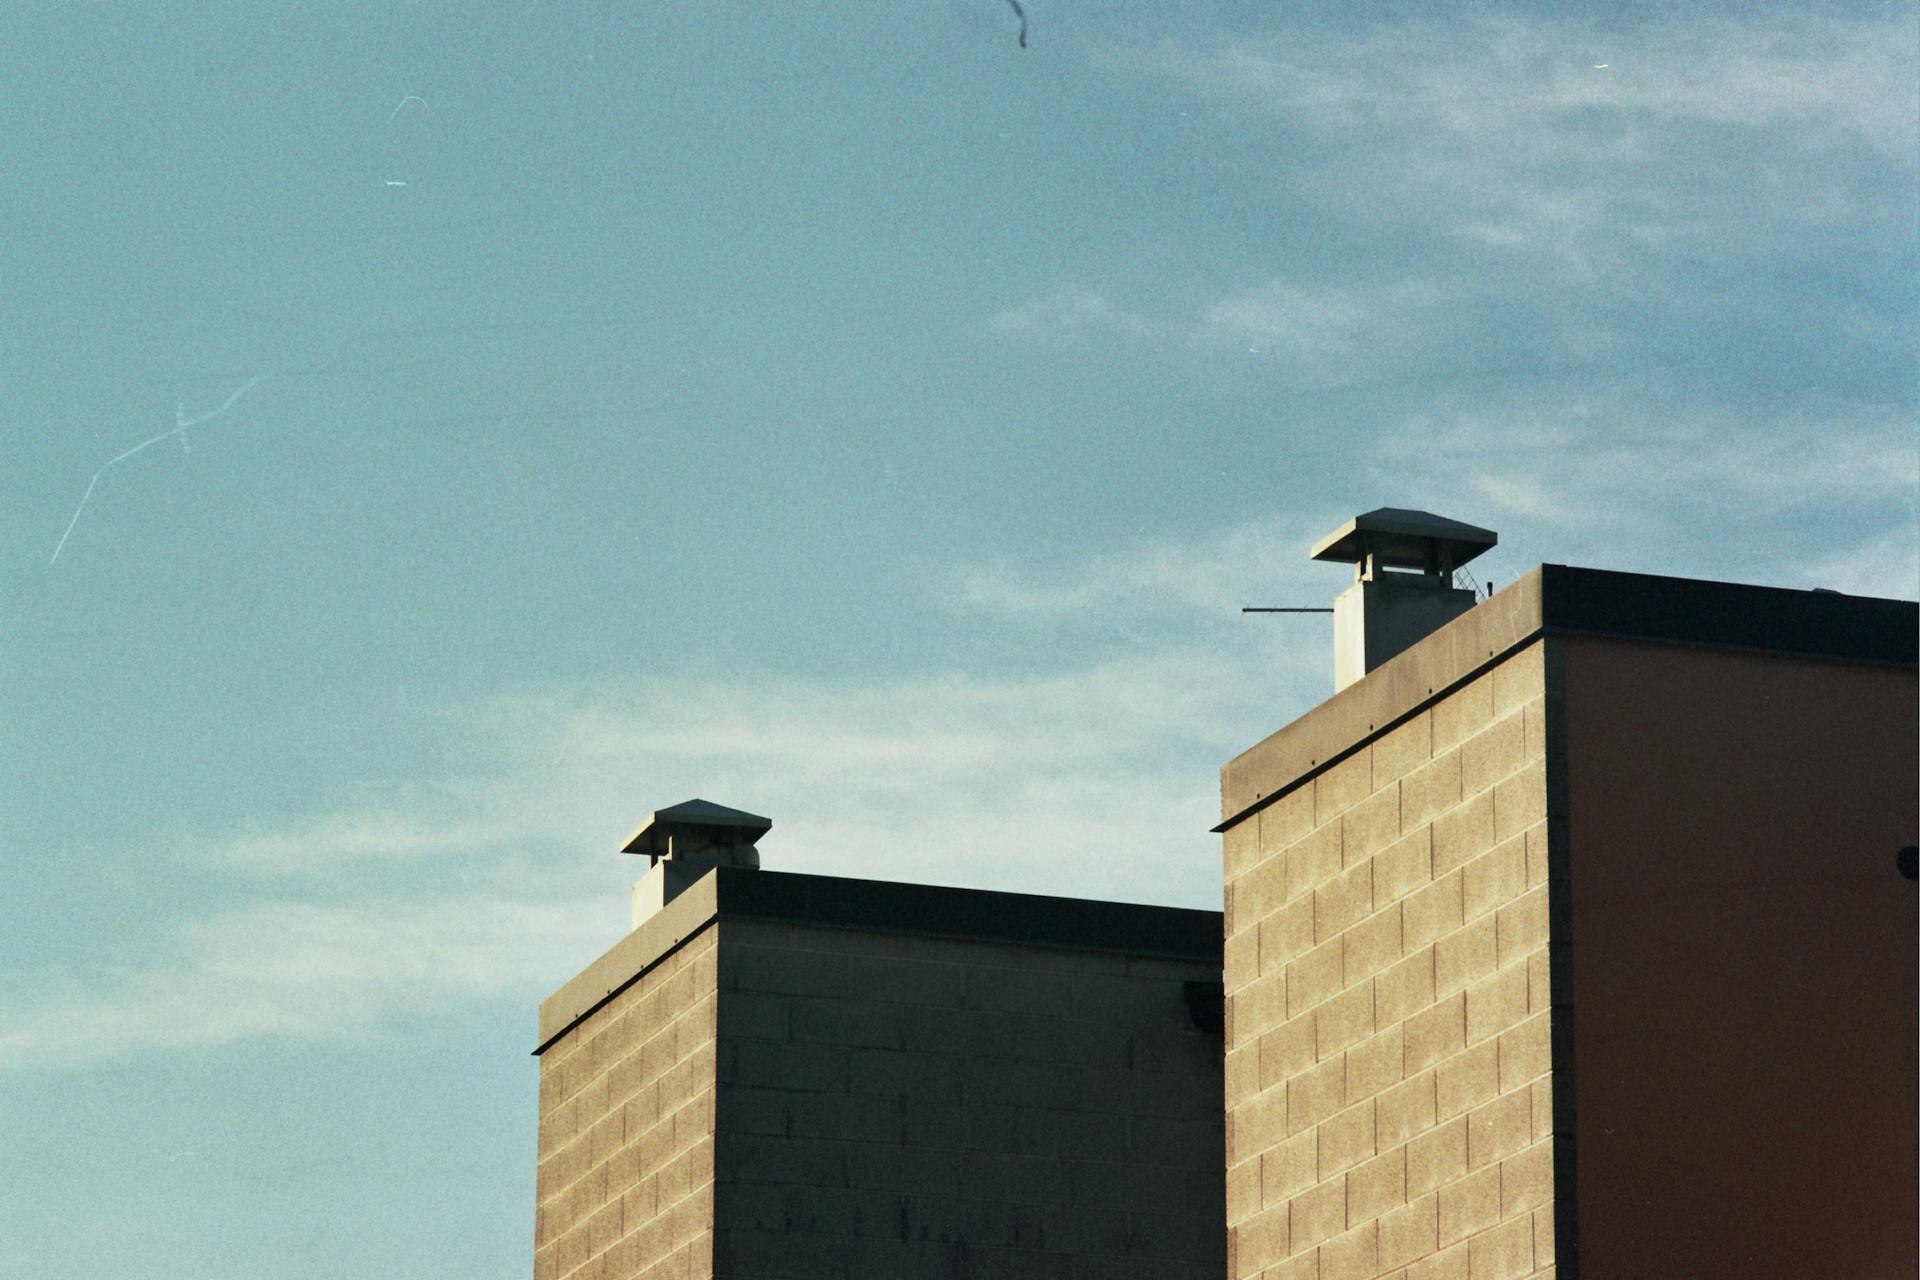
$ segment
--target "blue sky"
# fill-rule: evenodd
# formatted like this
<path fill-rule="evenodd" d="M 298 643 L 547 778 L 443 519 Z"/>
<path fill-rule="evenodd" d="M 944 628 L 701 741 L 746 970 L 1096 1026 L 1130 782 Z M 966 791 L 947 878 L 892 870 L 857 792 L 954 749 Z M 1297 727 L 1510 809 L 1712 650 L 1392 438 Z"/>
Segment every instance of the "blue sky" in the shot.
<path fill-rule="evenodd" d="M 1325 619 L 1243 618 L 1241 604 L 1322 604 L 1344 584 L 1305 547 L 1348 516 L 1381 505 L 1424 507 L 1501 532 L 1477 571 L 1500 585 L 1542 561 L 1910 597 L 1916 593 L 1914 381 L 1915 16 L 1909 6 L 1390 5 L 1027 3 L 1029 48 L 1003 0 L 707 6 L 358 4 L 138 3 L 24 6 L 0 55 L 1 618 L 0 832 L 9 860 L 0 956 L 0 1145 L 14 1174 L 0 1203 L 0 1276 L 525 1276 L 531 1260 L 535 1002 L 620 935 L 636 864 L 613 850 L 645 812 L 696 795 L 772 816 L 768 867 L 1194 905 L 1217 904 L 1216 767 L 1327 693 Z"/>

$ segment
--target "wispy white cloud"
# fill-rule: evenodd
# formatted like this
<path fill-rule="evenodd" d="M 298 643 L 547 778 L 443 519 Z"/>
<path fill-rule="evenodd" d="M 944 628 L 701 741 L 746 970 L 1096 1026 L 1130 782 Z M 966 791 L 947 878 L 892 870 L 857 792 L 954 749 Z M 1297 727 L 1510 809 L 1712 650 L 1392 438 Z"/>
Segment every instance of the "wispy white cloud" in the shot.
<path fill-rule="evenodd" d="M 1877 406 L 1845 407 L 1823 415 L 1790 410 L 1747 414 L 1713 403 L 1649 403 L 1626 394 L 1563 394 L 1530 389 L 1493 399 L 1466 402 L 1456 398 L 1407 413 L 1383 435 L 1381 446 L 1393 459 L 1502 477 L 1510 492 L 1544 493 L 1571 500 L 1543 507 L 1565 522 L 1584 522 L 1591 494 L 1606 492 L 1628 499 L 1609 504 L 1636 524 L 1655 517 L 1656 510 L 1685 514 L 1693 505 L 1671 501 L 1677 494 L 1713 495 L 1744 517 L 1804 510 L 1840 516 L 1898 509 L 1920 480 L 1920 448 L 1908 415 Z"/>
<path fill-rule="evenodd" d="M 1902 520 L 1896 520 L 1891 528 L 1845 540 L 1840 544 L 1809 556 L 1797 566 L 1800 586 L 1819 587 L 1854 595 L 1911 600 L 1920 596 L 1920 519 L 1910 503 Z"/>
<path fill-rule="evenodd" d="M 745 675 L 725 680 L 644 681 L 535 694 L 474 708 L 474 731 L 517 741 L 525 751 L 564 765 L 553 789 L 575 813 L 596 815 L 593 838 L 606 849 L 643 810 L 697 795 L 768 814 L 776 825 L 763 847 L 769 868 L 1155 901 L 1206 901 L 1216 893 L 1212 771 L 1252 733 L 1249 689 L 1274 690 L 1284 681 L 1247 651 L 1223 652 L 1193 645 L 1157 644 L 1049 674 L 1001 677 L 946 673 L 859 683 Z"/>
<path fill-rule="evenodd" d="M 1570 19 L 1516 14 L 1379 24 L 1358 34 L 1278 32 L 1265 41 L 1238 41 L 1203 53 L 1164 45 L 1146 60 L 1202 85 L 1253 99 L 1316 130 L 1338 133 L 1389 131 L 1425 117 L 1431 130 L 1485 137 L 1509 121 L 1515 109 L 1556 111 L 1603 108 L 1640 112 L 1650 118 L 1764 131 L 1809 127 L 1894 158 L 1911 147 L 1913 83 L 1904 73 L 1904 49 L 1914 38 L 1907 16 L 1891 9 L 1854 16 L 1773 11 L 1740 17 L 1673 13 L 1653 22 L 1598 28 Z"/>
<path fill-rule="evenodd" d="M 962 571 L 952 594 L 958 608 L 967 612 L 1026 623 L 1177 618 L 1189 628 L 1237 621 L 1241 606 L 1270 603 L 1272 593 L 1322 595 L 1325 575 L 1312 572 L 1299 551 L 1338 519 L 1331 514 L 1256 521 L 1233 526 L 1202 538 L 1148 540 L 1079 562 L 1036 573 L 1002 562 Z"/>
<path fill-rule="evenodd" d="M 1089 334 L 1101 336 L 1117 333 L 1148 339 L 1158 335 L 1161 326 L 1149 317 L 1118 302 L 1107 293 L 1070 280 L 1057 285 L 1051 290 L 993 314 L 989 319 L 990 327 L 1009 336 L 1052 339 Z"/>
<path fill-rule="evenodd" d="M 456 772 L 393 797 L 373 779 L 341 796 L 335 810 L 256 818 L 246 831 L 154 836 L 176 867 L 232 877 L 222 895 L 243 904 L 187 919 L 141 944 L 121 939 L 111 963 L 62 974 L 0 974 L 12 1020 L 0 1036 L 0 1066 L 17 1068 L 267 1036 L 329 1037 L 362 1033 L 431 1005 L 511 998 L 529 1006 L 625 931 L 628 886 L 645 864 L 616 854 L 617 842 L 646 811 L 697 795 L 768 814 L 776 825 L 761 847 L 770 869 L 1194 905 L 1218 901 L 1216 767 L 1304 702 L 1268 645 L 1188 642 L 1131 645 L 1035 675 L 934 671 L 882 680 L 765 674 L 649 676 L 536 689 L 434 712 Z M 1163 548 L 1156 567 L 1112 570 L 1147 591 L 1185 564 L 1224 583 L 1225 566 L 1202 567 L 1206 551 Z M 300 873 L 297 902 L 281 888 L 247 905 L 262 870 Z M 1032 600 L 1085 593 L 1034 579 L 1025 585 Z M 1215 549 L 1232 556 L 1255 539 L 1243 533 Z"/>
<path fill-rule="evenodd" d="M 1475 291 L 1461 283 L 1414 279 L 1383 284 L 1304 284 L 1283 279 L 1274 279 L 1220 297 L 1206 305 L 1201 315 L 1207 329 L 1279 367 L 1297 383 L 1310 386 L 1337 386 L 1368 380 L 1386 369 L 1405 367 L 1435 354 L 1434 335 L 1446 330 L 1441 317 L 1464 306 Z"/>
<path fill-rule="evenodd" d="M 1742 251 L 1814 228 L 1904 226 L 1913 166 L 1913 34 L 1909 15 L 1890 10 L 1858 17 L 1770 12 L 1740 19 L 1683 14 L 1602 30 L 1570 18 L 1509 16 L 1377 25 L 1358 35 L 1291 30 L 1206 48 L 1170 45 L 1109 55 L 1112 64 L 1159 74 L 1270 117 L 1291 133 L 1316 140 L 1318 158 L 1288 172 L 1288 180 L 1353 217 L 1414 225 L 1492 249 L 1526 251 L 1594 276 L 1651 249 L 1678 248 L 1705 256 Z"/>
<path fill-rule="evenodd" d="M 441 815 L 358 809 L 278 822 L 270 826 L 257 822 L 234 834 L 189 839 L 190 854 L 194 859 L 261 871 L 321 871 L 364 860 L 416 859 L 447 853 L 468 853 L 503 843 L 522 833 L 518 825 L 507 820 L 475 821 Z"/>
<path fill-rule="evenodd" d="M 1384 466 L 1403 474 L 1425 500 L 1455 502 L 1470 494 L 1484 524 L 1521 532 L 1540 550 L 1534 557 L 1693 575 L 1720 573 L 1786 585 L 1837 586 L 1840 564 L 1872 558 L 1873 594 L 1911 595 L 1920 590 L 1920 535 L 1913 501 L 1920 488 L 1920 446 L 1909 414 L 1878 406 L 1842 406 L 1824 414 L 1794 410 L 1744 414 L 1714 403 L 1650 402 L 1622 393 L 1600 395 L 1528 390 L 1480 401 L 1449 399 L 1405 414 L 1387 426 L 1375 446 Z M 1721 558 L 1714 566 L 1700 563 L 1709 550 Z"/>
<path fill-rule="evenodd" d="M 1206 46 L 1171 44 L 1106 53 L 1111 69 L 1169 80 L 1242 116 L 1237 134 L 1266 135 L 1288 162 L 1274 167 L 1274 216 L 1299 218 L 1302 200 L 1370 236 L 1373 251 L 1333 279 L 1316 257 L 1240 261 L 1237 283 L 1196 283 L 1197 273 L 1156 283 L 1078 275 L 991 318 L 993 329 L 1071 349 L 1122 350 L 1213 392 L 1244 395 L 1278 385 L 1294 391 L 1531 382 L 1566 376 L 1616 376 L 1636 359 L 1698 370 L 1705 348 L 1731 341 L 1726 357 L 1764 360 L 1766 350 L 1832 359 L 1842 333 L 1884 361 L 1912 345 L 1904 306 L 1834 288 L 1831 263 L 1892 260 L 1911 241 L 1920 97 L 1910 66 L 1920 44 L 1904 14 L 1849 16 L 1770 13 L 1743 19 L 1683 14 L 1603 29 L 1571 17 L 1507 16 L 1441 21 L 1380 20 L 1347 29 L 1297 30 L 1279 18 L 1274 34 Z M 1752 308 L 1792 308 L 1808 329 L 1802 339 L 1767 333 Z"/>
<path fill-rule="evenodd" d="M 566 972 L 603 939 L 609 911 L 594 903 L 471 897 L 425 903 L 330 907 L 270 900 L 187 922 L 153 957 L 108 969 L 11 975 L 8 1026 L 0 1030 L 0 1067 L 45 1067 L 142 1050 L 218 1044 L 264 1035 L 334 1035 L 429 1007 L 496 995 L 537 996 L 547 975 Z"/>
<path fill-rule="evenodd" d="M 612 852 L 645 811 L 696 795 L 768 814 L 776 824 L 762 846 L 768 868 L 1201 906 L 1218 897 L 1215 769 L 1326 694 L 1328 653 L 1324 620 L 1242 619 L 1242 604 L 1320 604 L 1344 586 L 1335 571 L 1305 559 L 1308 545 L 1353 511 L 1329 510 L 1232 524 L 1192 538 L 1146 541 L 1071 563 L 1007 562 L 962 572 L 938 593 L 972 626 L 1107 628 L 1112 644 L 1037 674 L 932 671 L 880 679 L 760 673 L 654 675 L 533 689 L 434 712 L 450 774 L 395 790 L 369 778 L 328 809 L 158 841 L 206 874 L 301 873 L 302 901 L 279 894 L 186 921 L 147 950 L 85 973 L 0 975 L 15 1015 L 0 1036 L 0 1066 L 15 1067 L 254 1037 L 352 1035 L 429 1003 L 538 998 L 621 935 L 627 886 L 643 867 Z M 1899 595 L 1915 590 L 1913 492 L 1920 476 L 1912 434 L 1891 414 L 1743 421 L 1720 409 L 1516 394 L 1494 401 L 1440 403 L 1388 422 L 1356 448 L 1355 485 L 1500 529 L 1504 545 L 1488 559 L 1502 581 L 1542 559 L 1713 576 L 1697 549 L 1730 546 L 1746 557 L 1727 576 Z M 1739 529 L 1768 540 L 1761 574 Z"/>
<path fill-rule="evenodd" d="M 1518 386 L 1484 395 L 1441 394 L 1387 416 L 1349 440 L 1348 491 L 1377 494 L 1379 504 L 1422 507 L 1499 530 L 1503 543 L 1473 570 L 1503 581 L 1544 561 L 1912 597 L 1920 592 L 1920 438 L 1909 412 L 1878 404 L 1736 409 L 1712 400 L 1542 386 Z M 1232 617 L 1243 604 L 1320 604 L 1345 585 L 1305 559 L 1306 547 L 1356 510 L 1326 508 L 1317 514 L 1248 522 L 1196 539 L 1146 542 L 1054 571 L 1001 564 L 967 571 L 950 595 L 971 613 L 1048 628 L 1113 619 L 1190 626 L 1198 619 Z M 1317 641 L 1251 660 L 1289 667 L 1303 691 L 1313 692 L 1323 648 Z M 1234 642 L 1224 630 L 1208 638 L 1229 648 Z"/>
<path fill-rule="evenodd" d="M 1321 389 L 1372 381 L 1439 361 L 1456 342 L 1464 313 L 1475 304 L 1480 289 L 1462 280 L 1419 279 L 1372 283 L 1308 281 L 1278 276 L 1211 294 L 1190 290 L 1122 302 L 1105 291 L 1075 280 L 989 317 L 989 327 L 1005 335 L 1058 345 L 1105 345 L 1118 340 L 1204 383 L 1232 387 L 1252 377 L 1275 376 L 1294 386 Z"/>

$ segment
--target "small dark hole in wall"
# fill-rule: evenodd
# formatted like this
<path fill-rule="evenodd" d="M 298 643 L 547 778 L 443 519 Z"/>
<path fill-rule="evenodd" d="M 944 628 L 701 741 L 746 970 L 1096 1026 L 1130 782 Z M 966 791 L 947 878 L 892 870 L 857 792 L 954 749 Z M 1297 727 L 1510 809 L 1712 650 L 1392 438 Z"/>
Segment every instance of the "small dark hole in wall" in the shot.
<path fill-rule="evenodd" d="M 1219 982 L 1189 981 L 1184 984 L 1184 993 L 1191 1022 L 1196 1029 L 1207 1034 L 1222 1034 L 1224 1027 L 1224 985 Z"/>
<path fill-rule="evenodd" d="M 1896 856 L 1896 865 L 1901 875 L 1911 881 L 1920 879 L 1920 847 L 1909 845 L 1900 849 Z"/>

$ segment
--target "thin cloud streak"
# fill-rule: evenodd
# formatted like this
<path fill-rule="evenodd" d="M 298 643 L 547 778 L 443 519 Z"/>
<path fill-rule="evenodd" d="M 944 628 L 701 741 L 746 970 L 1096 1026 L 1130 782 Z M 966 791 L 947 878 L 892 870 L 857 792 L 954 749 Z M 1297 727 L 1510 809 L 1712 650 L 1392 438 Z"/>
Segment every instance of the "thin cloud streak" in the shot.
<path fill-rule="evenodd" d="M 1053 339 L 1081 334 L 1099 337 L 1117 333 L 1139 338 L 1153 338 L 1160 330 L 1159 324 L 1143 314 L 1116 302 L 1105 293 L 1074 281 L 1062 282 L 1046 293 L 990 315 L 989 327 L 1009 337 Z"/>
<path fill-rule="evenodd" d="M 1453 400 L 1407 413 L 1384 434 L 1379 446 L 1395 462 L 1430 468 L 1466 460 L 1472 474 L 1494 474 L 1560 491 L 1569 500 L 1550 508 L 1563 522 L 1582 522 L 1604 508 L 1632 527 L 1718 499 L 1745 517 L 1815 511 L 1841 518 L 1898 512 L 1920 481 L 1920 452 L 1908 414 L 1876 405 L 1818 414 L 1794 411 L 1745 415 L 1711 403 L 1649 404 L 1635 397 L 1538 389 L 1482 401 Z M 1695 502 L 1676 501 L 1690 492 Z"/>
<path fill-rule="evenodd" d="M 1650 404 L 1631 396 L 1536 389 L 1484 401 L 1453 400 L 1410 412 L 1388 426 L 1374 446 L 1385 468 L 1412 478 L 1418 492 L 1457 504 L 1464 493 L 1478 498 L 1477 521 L 1530 540 L 1535 550 L 1525 564 L 1544 559 L 1694 576 L 1730 575 L 1743 580 L 1910 597 L 1920 591 L 1920 528 L 1912 497 L 1920 488 L 1920 452 L 1909 413 L 1872 405 L 1813 412 L 1739 413 L 1707 402 Z M 1870 556 L 1876 568 L 1864 577 L 1836 572 L 1835 565 Z M 1706 548 L 1718 548 L 1723 563 L 1701 563 Z"/>
<path fill-rule="evenodd" d="M 1508 16 L 1466 22 L 1385 24 L 1356 39 L 1289 31 L 1209 49 L 1167 45 L 1107 55 L 1108 65 L 1170 77 L 1199 92 L 1271 117 L 1280 127 L 1332 145 L 1287 181 L 1353 217 L 1415 226 L 1491 250 L 1541 257 L 1590 282 L 1660 250 L 1717 258 L 1780 245 L 1808 229 L 1904 228 L 1913 185 L 1911 23 L 1901 15 L 1854 18 L 1770 13 L 1743 20 L 1679 15 L 1628 29 L 1600 31 L 1568 19 Z"/>
<path fill-rule="evenodd" d="M 222 1044 L 267 1035 L 337 1035 L 429 1005 L 506 996 L 534 997 L 552 974 L 565 972 L 594 940 L 586 923 L 606 914 L 578 902 L 461 898 L 425 904 L 336 907 L 277 901 L 259 903 L 184 925 L 166 957 L 105 972 L 13 975 L 21 998 L 0 1037 L 0 1070 L 49 1068 L 139 1051 Z"/>
<path fill-rule="evenodd" d="M 120 962 L 78 973 L 0 975 L 0 983 L 27 996 L 0 1041 L 0 1068 L 28 1069 L 260 1037 L 338 1037 L 372 1033 L 426 1003 L 514 1000 L 529 1006 L 624 933 L 627 889 L 645 865 L 613 854 L 619 837 L 648 809 L 698 795 L 770 814 L 776 826 L 762 847 L 768 868 L 783 870 L 1201 906 L 1218 902 L 1215 768 L 1271 725 L 1286 682 L 1251 644 L 1235 651 L 1158 644 L 1048 675 L 992 678 L 944 671 L 878 683 L 768 675 L 655 677 L 534 690 L 433 713 L 461 770 L 412 795 L 400 811 L 349 794 L 336 812 L 258 821 L 246 831 L 162 838 L 175 866 L 207 875 L 301 874 L 303 900 L 278 895 L 170 927 L 145 945 L 119 939 Z M 397 876 L 399 867 L 457 867 L 462 892 L 442 892 L 434 875 Z"/>
<path fill-rule="evenodd" d="M 1181 371 L 1196 382 L 1227 388 L 1247 386 L 1249 378 L 1273 376 L 1292 386 L 1321 390 L 1374 382 L 1441 364 L 1458 344 L 1459 330 L 1485 291 L 1463 280 L 1426 279 L 1341 283 L 1275 277 L 1211 294 L 1188 289 L 1137 302 L 1116 301 L 1108 292 L 1077 281 L 1064 281 L 1048 292 L 989 315 L 986 327 L 1002 336 L 1067 348 L 1099 347 L 1118 339 Z"/>
<path fill-rule="evenodd" d="M 336 1037 L 370 1032 L 424 1000 L 535 1000 L 620 936 L 638 861 L 613 856 L 617 841 L 646 810 L 697 795 L 774 817 L 763 851 L 770 869 L 1202 906 L 1218 903 L 1217 767 L 1327 694 L 1326 638 L 1240 618 L 1241 603 L 1322 603 L 1345 584 L 1305 558 L 1306 547 L 1351 510 L 1248 521 L 1195 539 L 1147 541 L 1077 563 L 978 567 L 935 594 L 972 623 L 1046 629 L 1126 613 L 1141 622 L 1082 663 L 1034 676 L 939 671 L 875 682 L 763 673 L 657 675 L 527 690 L 430 713 L 455 770 L 393 798 L 369 778 L 331 810 L 260 821 L 243 831 L 168 837 L 176 862 L 214 874 L 300 873 L 307 901 L 274 897 L 176 926 L 142 961 L 78 974 L 5 976 L 29 1000 L 0 1040 L 0 1067 L 45 1066 L 262 1036 Z M 1390 423 L 1357 450 L 1356 485 L 1501 529 L 1504 545 L 1479 568 L 1502 579 L 1543 559 L 1712 576 L 1690 557 L 1703 540 L 1689 523 L 1744 518 L 1772 539 L 1773 581 L 1895 594 L 1914 590 L 1912 488 L 1920 482 L 1920 458 L 1894 415 L 1738 423 L 1718 409 L 1531 395 L 1437 406 Z M 458 864 L 461 892 L 385 874 Z M 1795 541 L 1793 512 L 1820 505 L 1853 510 L 1851 521 L 1817 520 Z"/>
<path fill-rule="evenodd" d="M 1048 574 L 1035 575 L 1003 562 L 959 573 L 952 596 L 963 613 L 1029 624 L 1053 624 L 1099 617 L 1175 622 L 1191 631 L 1203 627 L 1209 618 L 1214 626 L 1240 626 L 1239 609 L 1275 592 L 1317 597 L 1327 589 L 1325 573 L 1315 573 L 1300 551 L 1342 516 L 1330 514 L 1323 517 L 1257 521 L 1237 526 L 1204 540 L 1146 542 Z"/>
<path fill-rule="evenodd" d="M 509 822 L 449 822 L 413 814 L 374 811 L 327 814 L 287 824 L 282 830 L 252 829 L 234 836 L 197 843 L 196 854 L 201 860 L 261 871 L 316 870 L 357 860 L 413 859 L 448 852 L 466 853 L 506 843 L 522 833 L 519 825 Z"/>

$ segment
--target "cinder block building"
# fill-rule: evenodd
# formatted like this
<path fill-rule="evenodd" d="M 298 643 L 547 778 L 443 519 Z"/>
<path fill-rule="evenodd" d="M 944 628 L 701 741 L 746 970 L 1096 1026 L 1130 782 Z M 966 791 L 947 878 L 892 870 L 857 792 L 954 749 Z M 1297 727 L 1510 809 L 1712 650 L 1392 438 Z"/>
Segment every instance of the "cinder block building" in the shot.
<path fill-rule="evenodd" d="M 648 1277 L 1040 1277 L 1163 1280 L 1480 1280 L 1548 1276 L 1911 1277 L 1919 1266 L 1916 1023 L 1916 606 L 1904 602 L 1545 566 L 1484 600 L 1452 586 L 1453 571 L 1495 540 L 1490 531 L 1391 508 L 1355 518 L 1314 549 L 1355 576 L 1334 606 L 1336 695 L 1227 764 L 1221 775 L 1225 913 L 1210 913 L 758 871 L 760 818 L 696 801 L 655 814 L 626 846 L 656 864 L 635 888 L 635 930 L 542 1004 L 536 1276 L 548 1280 Z"/>
<path fill-rule="evenodd" d="M 636 888 L 636 929 L 543 1004 L 535 1275 L 543 1280 L 571 1277 L 986 1277 L 1218 1280 L 1225 1258 L 1219 913 L 757 871 L 751 843 L 767 820 L 697 801 L 655 814 L 628 845 L 659 860 Z"/>
<path fill-rule="evenodd" d="M 1891 1280 L 1916 1274 L 1916 777 L 1915 607 L 1911 603 L 1544 566 L 1483 602 L 1450 587 L 1451 569 L 1492 542 L 1493 534 L 1420 513 L 1388 510 L 1356 518 L 1316 548 L 1317 557 L 1354 564 L 1356 582 L 1336 605 L 1336 695 L 1224 767 L 1226 1086 L 1231 1277 L 1285 1278 L 1814 1277 Z"/>

